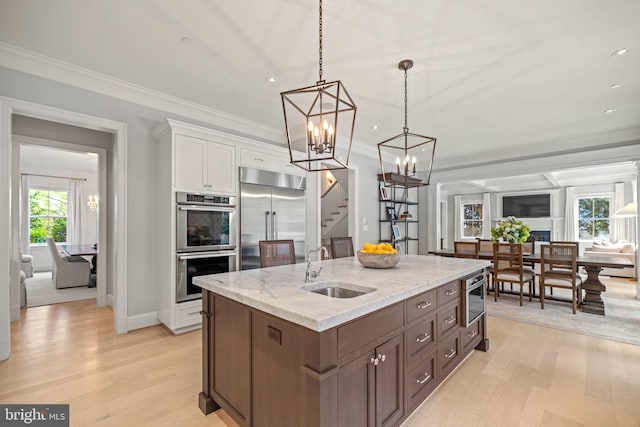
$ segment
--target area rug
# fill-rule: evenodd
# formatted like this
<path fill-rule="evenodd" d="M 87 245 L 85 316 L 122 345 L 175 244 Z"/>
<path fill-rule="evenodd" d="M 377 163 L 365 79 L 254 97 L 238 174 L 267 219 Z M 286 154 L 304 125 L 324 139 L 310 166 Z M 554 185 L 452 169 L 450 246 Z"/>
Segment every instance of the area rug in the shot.
<path fill-rule="evenodd" d="M 501 294 L 495 303 L 493 293 L 487 295 L 487 315 L 495 317 L 542 326 L 605 339 L 636 345 L 640 345 L 640 300 L 635 299 L 636 291 L 636 281 L 621 279 L 613 279 L 602 277 L 602 281 L 608 290 L 602 296 L 605 306 L 605 316 L 591 314 L 580 311 L 573 315 L 570 303 L 553 301 L 545 299 L 545 309 L 541 310 L 539 299 L 535 298 L 530 303 L 525 295 L 522 308 L 519 305 L 519 295 Z M 554 289 L 554 295 L 569 298 L 570 294 L 563 294 L 561 289 Z"/>
<path fill-rule="evenodd" d="M 56 289 L 51 278 L 51 272 L 40 272 L 34 274 L 33 278 L 28 278 L 25 283 L 27 296 L 27 307 L 33 307 L 60 303 L 88 299 L 95 299 L 97 295 L 97 288 L 79 287 L 60 289 Z"/>

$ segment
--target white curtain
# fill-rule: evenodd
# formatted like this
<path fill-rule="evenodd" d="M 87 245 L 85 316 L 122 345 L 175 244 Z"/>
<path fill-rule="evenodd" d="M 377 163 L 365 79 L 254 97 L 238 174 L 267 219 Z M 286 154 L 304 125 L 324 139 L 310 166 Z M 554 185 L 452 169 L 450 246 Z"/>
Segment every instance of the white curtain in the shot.
<path fill-rule="evenodd" d="M 624 183 L 616 183 L 613 200 L 613 205 L 610 210 L 610 213 L 612 217 L 612 225 L 611 229 L 610 240 L 617 240 L 624 239 L 630 241 L 634 239 L 627 235 L 626 224 L 627 219 L 614 216 L 616 212 L 625 206 L 624 189 Z"/>
<path fill-rule="evenodd" d="M 576 225 L 577 219 L 575 205 L 576 207 L 575 198 L 575 187 L 566 187 L 565 214 L 565 233 L 564 240 L 569 241 L 577 241 L 576 230 Z"/>
<path fill-rule="evenodd" d="M 483 193 L 483 228 L 482 239 L 491 239 L 491 234 L 490 230 L 492 221 L 491 220 L 491 193 Z"/>
<path fill-rule="evenodd" d="M 82 231 L 83 227 L 82 223 L 84 219 L 82 213 L 84 209 L 84 182 L 77 180 L 69 180 L 69 190 L 67 210 L 67 243 L 72 244 L 82 244 L 83 240 Z"/>
<path fill-rule="evenodd" d="M 454 197 L 454 237 L 454 241 L 462 240 L 461 239 L 462 232 L 461 227 L 462 223 L 461 202 L 462 198 L 460 194 Z"/>
<path fill-rule="evenodd" d="M 29 179 L 28 175 L 22 175 L 21 178 L 20 203 L 20 238 L 19 240 L 21 252 L 25 254 L 29 253 L 30 247 L 30 220 L 29 216 L 30 212 L 29 203 Z"/>

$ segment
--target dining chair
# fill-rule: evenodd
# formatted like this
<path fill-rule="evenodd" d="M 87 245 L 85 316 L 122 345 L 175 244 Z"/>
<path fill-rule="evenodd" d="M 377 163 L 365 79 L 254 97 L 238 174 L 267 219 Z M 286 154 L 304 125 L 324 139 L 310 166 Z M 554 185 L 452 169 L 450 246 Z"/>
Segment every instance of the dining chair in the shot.
<path fill-rule="evenodd" d="M 454 256 L 457 258 L 466 258 L 479 259 L 479 244 L 477 240 L 473 241 L 454 241 Z"/>
<path fill-rule="evenodd" d="M 294 264 L 296 263 L 296 259 L 294 245 L 294 240 L 259 240 L 260 262 L 260 267 L 262 268 L 281 265 Z"/>
<path fill-rule="evenodd" d="M 90 263 L 83 258 L 78 256 L 62 256 L 58 251 L 58 249 L 54 241 L 51 237 L 47 237 L 46 240 L 50 253 L 53 267 L 52 276 L 54 287 L 58 289 L 63 288 L 85 286 L 90 285 Z"/>
<path fill-rule="evenodd" d="M 479 245 L 479 252 L 493 253 L 493 244 L 494 242 L 489 239 L 482 239 L 478 238 L 477 240 Z M 487 289 L 487 295 L 493 288 L 493 266 L 487 267 L 487 271 L 489 278 Z"/>
<path fill-rule="evenodd" d="M 534 271 L 523 266 L 523 251 L 522 244 L 518 243 L 509 243 L 495 242 L 493 252 L 494 266 L 494 301 L 497 301 L 499 294 L 499 284 L 506 282 L 513 284 L 518 284 L 520 287 L 520 306 L 523 306 L 523 290 L 525 285 L 529 284 L 529 300 L 532 301 L 532 298 L 535 275 Z"/>
<path fill-rule="evenodd" d="M 541 248 L 540 298 L 541 308 L 544 309 L 545 292 L 546 288 L 552 289 L 555 287 L 571 290 L 571 301 L 573 314 L 575 314 L 577 306 L 582 305 L 582 279 L 577 273 L 577 245 L 572 242 L 566 244 L 556 243 L 551 243 Z"/>
<path fill-rule="evenodd" d="M 345 257 L 350 257 L 354 256 L 354 253 L 352 237 L 348 236 L 349 237 L 331 237 L 331 255 L 333 259 Z"/>

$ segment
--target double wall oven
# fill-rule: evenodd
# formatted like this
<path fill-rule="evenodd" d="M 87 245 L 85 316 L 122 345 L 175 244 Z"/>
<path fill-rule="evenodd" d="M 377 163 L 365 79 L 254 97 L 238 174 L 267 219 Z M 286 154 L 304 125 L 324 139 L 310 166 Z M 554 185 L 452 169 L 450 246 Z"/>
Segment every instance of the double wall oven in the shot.
<path fill-rule="evenodd" d="M 232 196 L 225 196 L 179 192 L 176 195 L 176 255 L 177 259 L 176 278 L 176 302 L 182 302 L 201 298 L 201 289 L 193 283 L 193 278 L 198 276 L 232 271 L 236 270 L 237 257 L 236 244 L 236 198 Z"/>

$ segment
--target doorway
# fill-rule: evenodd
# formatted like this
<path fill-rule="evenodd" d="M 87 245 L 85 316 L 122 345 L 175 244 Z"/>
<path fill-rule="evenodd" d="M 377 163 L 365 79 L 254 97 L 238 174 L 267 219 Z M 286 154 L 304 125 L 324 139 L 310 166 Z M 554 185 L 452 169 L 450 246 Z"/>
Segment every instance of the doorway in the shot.
<path fill-rule="evenodd" d="M 104 155 L 104 166 L 112 172 L 109 184 L 109 192 L 104 191 L 109 202 L 109 215 L 103 215 L 99 221 L 99 236 L 105 236 L 105 254 L 110 263 L 102 269 L 112 272 L 106 303 L 113 307 L 115 333 L 127 332 L 127 206 L 126 202 L 127 198 L 127 129 L 126 124 L 4 97 L 0 97 L 0 188 L 0 225 L 0 241 L 11 242 L 10 246 L 0 245 L 0 327 L 0 360 L 8 359 L 10 352 L 10 318 L 19 317 L 19 262 L 20 258 L 18 209 L 19 179 L 18 152 L 14 147 L 12 131 L 12 120 L 15 115 L 86 129 L 105 132 L 111 135 L 109 163 Z"/>
<path fill-rule="evenodd" d="M 107 175 L 104 167 L 99 167 L 99 157 L 106 156 L 106 150 L 88 146 L 78 146 L 74 144 L 64 144 L 66 148 L 60 148 L 61 142 L 45 140 L 14 134 L 14 141 L 19 150 L 19 162 L 21 198 L 20 215 L 20 246 L 22 255 L 27 254 L 30 264 L 26 274 L 24 292 L 21 285 L 20 305 L 27 308 L 86 299 L 95 299 L 98 306 L 106 306 L 106 270 L 98 268 L 99 218 L 100 208 L 108 212 L 102 204 L 99 189 L 100 183 L 106 181 Z M 54 259 L 46 240 L 47 236 L 52 238 L 63 257 L 76 261 L 58 279 L 67 282 L 64 287 L 54 283 Z M 14 126 L 14 132 L 19 132 L 24 125 Z"/>

